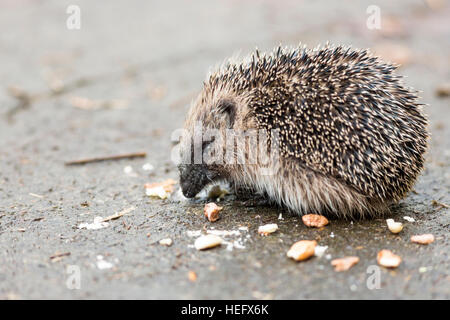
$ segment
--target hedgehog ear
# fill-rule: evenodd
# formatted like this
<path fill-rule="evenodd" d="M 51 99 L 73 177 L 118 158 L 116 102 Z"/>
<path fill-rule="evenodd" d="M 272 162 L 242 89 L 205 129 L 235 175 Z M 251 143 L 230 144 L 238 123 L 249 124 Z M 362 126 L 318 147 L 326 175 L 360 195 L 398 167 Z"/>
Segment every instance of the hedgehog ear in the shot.
<path fill-rule="evenodd" d="M 223 114 L 227 116 L 228 123 L 228 127 L 230 127 L 230 128 L 234 125 L 236 113 L 236 104 L 231 100 L 226 99 L 220 101 L 217 108 L 219 113 Z"/>

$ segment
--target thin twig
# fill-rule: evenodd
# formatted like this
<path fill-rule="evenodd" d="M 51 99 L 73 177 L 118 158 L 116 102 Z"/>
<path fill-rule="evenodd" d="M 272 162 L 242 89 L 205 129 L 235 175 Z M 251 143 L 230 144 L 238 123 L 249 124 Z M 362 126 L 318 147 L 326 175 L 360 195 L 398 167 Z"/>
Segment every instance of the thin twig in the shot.
<path fill-rule="evenodd" d="M 67 163 L 64 164 L 68 166 L 73 165 L 80 165 L 97 162 L 112 160 L 130 159 L 135 158 L 141 158 L 146 157 L 146 153 L 144 152 L 138 152 L 136 153 L 131 153 L 118 155 L 99 157 L 83 159 L 65 162 Z"/>
<path fill-rule="evenodd" d="M 62 257 L 71 255 L 71 253 L 69 252 L 65 252 L 63 253 L 57 253 L 51 256 L 50 257 L 51 260 Z"/>
<path fill-rule="evenodd" d="M 129 213 L 135 210 L 135 207 L 131 207 L 126 209 L 125 209 L 118 213 L 116 213 L 103 219 L 102 222 L 106 222 L 108 221 L 117 219 L 124 215 Z"/>
<path fill-rule="evenodd" d="M 435 200 L 432 200 L 432 204 L 434 207 L 438 207 L 437 211 L 438 210 L 439 210 L 443 208 L 445 208 L 449 209 L 450 207 L 450 206 L 444 203 L 439 202 Z"/>

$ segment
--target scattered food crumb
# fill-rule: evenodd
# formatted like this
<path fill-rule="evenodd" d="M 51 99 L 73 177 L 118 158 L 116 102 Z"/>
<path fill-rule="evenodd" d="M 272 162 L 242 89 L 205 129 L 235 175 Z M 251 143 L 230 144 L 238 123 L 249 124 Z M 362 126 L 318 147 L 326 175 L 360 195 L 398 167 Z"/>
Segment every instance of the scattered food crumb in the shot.
<path fill-rule="evenodd" d="M 187 235 L 190 237 L 199 237 L 203 231 L 204 231 L 209 235 L 213 235 L 219 237 L 239 237 L 236 239 L 232 239 L 228 240 L 222 239 L 221 245 L 222 244 L 226 245 L 226 250 L 231 251 L 234 249 L 245 249 L 245 243 L 249 240 L 250 236 L 249 234 L 242 234 L 242 232 L 248 232 L 248 227 L 244 227 L 240 226 L 237 230 L 214 230 L 213 226 L 209 230 L 197 230 L 187 231 Z M 191 248 L 196 247 L 193 245 L 187 245 Z"/>
<path fill-rule="evenodd" d="M 211 234 L 219 236 L 239 236 L 240 234 L 241 233 L 237 230 L 207 230 L 206 232 L 209 234 Z"/>
<path fill-rule="evenodd" d="M 392 219 L 387 219 L 386 221 L 388 228 L 392 233 L 396 234 L 402 231 L 403 227 L 402 223 L 400 222 L 396 222 Z"/>
<path fill-rule="evenodd" d="M 379 251 L 377 255 L 377 261 L 379 265 L 389 268 L 395 268 L 399 266 L 402 260 L 401 260 L 400 256 L 396 255 L 392 252 L 389 250 L 384 249 L 380 251 Z"/>
<path fill-rule="evenodd" d="M 332 266 L 334 266 L 336 272 L 346 271 L 359 262 L 359 257 L 353 256 L 348 256 L 346 257 L 340 258 L 332 260 L 331 262 Z"/>
<path fill-rule="evenodd" d="M 171 246 L 173 242 L 172 243 L 172 239 L 168 238 L 164 238 L 166 239 L 161 239 L 159 242 L 160 245 L 167 246 Z"/>
<path fill-rule="evenodd" d="M 321 257 L 323 256 L 325 252 L 328 248 L 328 246 L 320 246 L 318 244 L 315 248 L 315 250 L 314 255 L 320 258 Z"/>
<path fill-rule="evenodd" d="M 123 170 L 125 174 L 130 175 L 133 173 L 133 169 L 132 166 L 125 166 Z"/>
<path fill-rule="evenodd" d="M 103 256 L 99 255 L 97 257 L 97 268 L 101 270 L 105 269 L 109 269 L 113 267 L 114 265 L 111 263 L 104 260 Z"/>
<path fill-rule="evenodd" d="M 426 245 L 431 243 L 434 242 L 435 238 L 434 235 L 430 234 L 424 234 L 420 235 L 417 235 L 411 236 L 411 242 L 419 244 L 422 244 Z"/>
<path fill-rule="evenodd" d="M 287 256 L 297 261 L 302 261 L 307 259 L 314 255 L 317 242 L 314 240 L 302 240 L 293 244 L 287 253 Z"/>
<path fill-rule="evenodd" d="M 194 282 L 197 280 L 197 274 L 193 271 L 189 271 L 188 273 L 188 277 L 189 281 Z"/>
<path fill-rule="evenodd" d="M 305 225 L 309 227 L 314 227 L 319 228 L 327 225 L 329 222 L 327 218 L 321 215 L 315 214 L 309 214 L 302 216 L 302 220 Z"/>
<path fill-rule="evenodd" d="M 278 230 L 278 225 L 276 224 L 265 224 L 267 225 L 260 226 L 258 229 L 258 233 L 263 236 L 266 236 L 272 233 L 273 233 Z"/>
<path fill-rule="evenodd" d="M 145 163 L 142 167 L 143 170 L 146 171 L 150 171 L 154 170 L 154 166 L 153 165 L 149 163 Z"/>
<path fill-rule="evenodd" d="M 201 235 L 201 230 L 188 230 L 187 233 L 188 236 L 191 237 L 197 237 Z"/>
<path fill-rule="evenodd" d="M 161 198 L 159 199 L 164 199 L 168 198 L 173 191 L 174 189 L 174 185 L 176 181 L 172 179 L 168 179 L 162 182 L 156 183 L 145 184 L 146 194 L 147 196 L 156 197 Z"/>
<path fill-rule="evenodd" d="M 429 267 L 420 267 L 419 270 L 420 273 L 424 273 L 428 271 L 430 271 L 434 268 L 431 266 Z"/>
<path fill-rule="evenodd" d="M 96 218 L 95 216 L 93 223 L 81 223 L 78 227 L 78 229 L 82 229 L 95 230 L 107 227 L 110 224 L 108 223 L 103 221 L 103 217 L 97 216 Z"/>
<path fill-rule="evenodd" d="M 405 216 L 402 218 L 409 222 L 415 222 L 415 219 L 411 217 L 407 216 Z"/>
<path fill-rule="evenodd" d="M 212 234 L 208 234 L 200 237 L 196 239 L 194 245 L 197 250 L 203 250 L 215 247 L 220 245 L 223 241 L 221 237 Z"/>
<path fill-rule="evenodd" d="M 18 228 L 17 231 L 21 232 L 25 232 L 26 230 L 26 228 Z"/>
<path fill-rule="evenodd" d="M 282 213 L 280 213 L 278 217 L 278 220 L 284 220 L 283 215 L 282 217 Z"/>
<path fill-rule="evenodd" d="M 218 206 L 213 202 L 205 204 L 204 209 L 204 213 L 207 218 L 210 222 L 214 222 L 218 220 L 220 217 L 220 211 L 224 208 L 219 206 Z"/>

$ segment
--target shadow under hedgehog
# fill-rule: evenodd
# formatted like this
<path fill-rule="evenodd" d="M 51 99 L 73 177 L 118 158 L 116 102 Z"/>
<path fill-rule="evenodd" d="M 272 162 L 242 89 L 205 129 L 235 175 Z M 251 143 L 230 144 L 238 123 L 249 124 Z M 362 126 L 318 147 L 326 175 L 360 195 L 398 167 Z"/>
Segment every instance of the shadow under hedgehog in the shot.
<path fill-rule="evenodd" d="M 316 213 L 352 218 L 380 215 L 409 192 L 423 168 L 428 137 L 427 120 L 418 101 L 417 92 L 402 83 L 402 77 L 394 73 L 396 66 L 371 55 L 368 50 L 356 50 L 340 46 L 334 47 L 328 45 L 311 50 L 304 47 L 290 48 L 276 48 L 271 54 L 261 54 L 257 51 L 240 62 L 228 61 L 216 71 L 209 75 L 199 96 L 192 104 L 185 123 L 185 131 L 189 133 L 180 138 L 180 182 L 183 194 L 190 199 L 210 183 L 223 178 L 238 186 L 264 194 L 271 200 L 297 214 Z M 276 154 L 265 152 L 265 165 L 249 161 L 192 161 L 195 149 L 215 153 L 236 155 L 241 152 L 244 160 L 248 160 L 250 151 L 276 149 Z M 254 131 L 266 133 L 265 140 L 258 141 L 269 148 L 262 148 L 246 143 L 243 148 L 228 144 L 226 136 L 233 135 L 242 141 L 240 134 Z M 196 138 L 196 126 L 200 123 L 203 129 L 219 131 L 213 139 L 205 140 L 204 135 Z"/>

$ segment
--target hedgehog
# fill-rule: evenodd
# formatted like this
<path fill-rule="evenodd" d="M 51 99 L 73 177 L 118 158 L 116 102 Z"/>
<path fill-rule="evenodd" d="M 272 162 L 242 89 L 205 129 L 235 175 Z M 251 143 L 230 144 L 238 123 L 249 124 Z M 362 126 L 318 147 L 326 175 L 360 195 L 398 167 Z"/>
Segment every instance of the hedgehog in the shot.
<path fill-rule="evenodd" d="M 328 44 L 310 50 L 304 46 L 275 48 L 272 52 L 262 54 L 257 50 L 241 61 L 228 60 L 208 76 L 199 95 L 190 105 L 179 147 L 179 168 L 181 189 L 185 197 L 192 198 L 207 185 L 224 179 L 254 194 L 259 194 L 295 214 L 317 213 L 340 218 L 373 217 L 380 216 L 387 212 L 390 206 L 405 197 L 412 187 L 423 168 L 428 138 L 427 119 L 422 110 L 417 91 L 404 85 L 402 76 L 396 74 L 397 65 L 383 61 L 367 49 L 361 50 L 343 46 L 334 46 Z M 249 132 L 258 132 L 258 141 L 242 143 Z M 251 161 L 250 153 L 260 152 L 256 161 Z M 230 136 L 242 144 L 230 143 Z M 225 162 L 223 154 L 232 155 Z M 234 160 L 238 154 L 241 161 Z"/>

